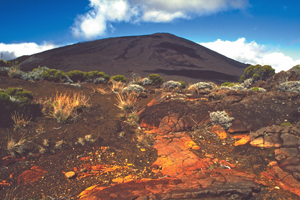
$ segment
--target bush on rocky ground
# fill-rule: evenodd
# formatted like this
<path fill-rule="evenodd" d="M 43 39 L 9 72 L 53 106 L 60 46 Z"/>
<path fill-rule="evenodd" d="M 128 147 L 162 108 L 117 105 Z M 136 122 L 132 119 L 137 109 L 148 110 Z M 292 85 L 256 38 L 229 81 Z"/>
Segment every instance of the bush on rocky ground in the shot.
<path fill-rule="evenodd" d="M 265 66 L 257 65 L 251 65 L 245 69 L 243 74 L 240 78 L 239 82 L 241 83 L 245 80 L 249 78 L 252 78 L 254 83 L 260 80 L 266 80 L 275 74 L 275 69 L 274 69 L 269 65 L 263 65 Z"/>
<path fill-rule="evenodd" d="M 6 125 L 10 123 L 11 121 L 11 115 L 15 112 L 22 112 L 27 105 L 28 107 L 33 99 L 33 95 L 32 92 L 25 90 L 21 88 L 9 88 L 5 90 L 3 89 L 0 90 L 0 126 Z"/>
<path fill-rule="evenodd" d="M 152 81 L 147 77 L 145 79 L 144 77 L 141 81 L 141 84 L 144 85 L 151 85 L 152 83 Z"/>
<path fill-rule="evenodd" d="M 112 76 L 111 79 L 112 81 L 121 82 L 126 82 L 127 80 L 125 76 L 121 75 L 114 75 L 116 76 Z"/>
<path fill-rule="evenodd" d="M 151 80 L 153 85 L 160 85 L 164 83 L 164 79 L 158 74 L 151 74 L 148 76 L 149 80 Z"/>
<path fill-rule="evenodd" d="M 300 91 L 300 81 L 289 81 L 279 84 L 278 89 L 283 91 L 290 92 L 294 92 L 299 93 Z"/>
<path fill-rule="evenodd" d="M 127 87 L 123 88 L 122 92 L 126 92 L 126 91 L 130 92 L 134 92 L 133 91 L 137 93 L 140 93 L 145 91 L 145 89 L 141 86 L 136 84 L 133 84 L 129 85 Z"/>
<path fill-rule="evenodd" d="M 188 90 L 196 90 L 207 89 L 211 90 L 215 88 L 216 86 L 217 85 L 211 82 L 199 82 L 194 84 L 193 84 L 188 87 Z"/>
<path fill-rule="evenodd" d="M 171 80 L 169 81 L 168 81 L 162 84 L 162 88 L 165 89 L 169 89 L 182 88 L 182 84 L 180 82 Z"/>
<path fill-rule="evenodd" d="M 222 126 L 226 129 L 229 129 L 231 127 L 232 123 L 231 123 L 234 119 L 234 117 L 229 117 L 227 113 L 224 111 L 218 111 L 214 112 L 211 112 L 210 115 L 211 122 L 213 125 L 217 125 L 217 124 Z"/>

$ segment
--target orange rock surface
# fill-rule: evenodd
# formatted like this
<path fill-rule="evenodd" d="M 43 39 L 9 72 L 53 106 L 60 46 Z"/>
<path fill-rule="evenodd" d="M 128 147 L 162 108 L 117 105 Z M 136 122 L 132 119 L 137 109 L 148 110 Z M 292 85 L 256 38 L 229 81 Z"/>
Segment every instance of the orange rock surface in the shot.
<path fill-rule="evenodd" d="M 226 139 L 227 137 L 227 133 L 225 129 L 220 125 L 215 125 L 211 127 L 210 131 L 216 134 L 217 134 L 220 139 Z"/>

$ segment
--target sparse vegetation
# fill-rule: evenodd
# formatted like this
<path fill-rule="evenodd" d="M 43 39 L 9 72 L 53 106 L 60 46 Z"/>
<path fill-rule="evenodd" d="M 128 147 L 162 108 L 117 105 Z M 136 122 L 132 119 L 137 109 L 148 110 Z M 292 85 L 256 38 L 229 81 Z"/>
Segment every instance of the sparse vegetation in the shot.
<path fill-rule="evenodd" d="M 128 80 L 124 77 L 126 76 L 120 75 L 116 75 L 114 76 L 113 77 L 112 75 L 111 80 L 117 82 L 122 82 L 124 83 Z"/>
<path fill-rule="evenodd" d="M 234 117 L 229 117 L 227 113 L 224 111 L 217 111 L 215 112 L 211 112 L 210 115 L 211 122 L 213 125 L 218 124 L 222 126 L 226 129 L 229 129 L 231 127 L 232 123 L 231 123 L 234 119 Z"/>
<path fill-rule="evenodd" d="M 134 106 L 136 102 L 136 98 L 134 98 L 130 95 L 124 96 L 126 95 L 122 95 L 118 93 L 116 98 L 117 104 L 115 104 L 116 106 L 122 110 L 126 111 L 131 110 L 135 109 L 134 108 Z"/>
<path fill-rule="evenodd" d="M 26 144 L 25 145 L 26 140 L 22 138 L 16 143 L 14 139 L 11 137 L 8 141 L 7 146 L 7 150 L 11 155 L 15 157 L 16 155 L 16 153 L 21 154 L 23 154 L 24 153 Z"/>
<path fill-rule="evenodd" d="M 150 82 L 151 81 L 153 85 L 160 85 L 164 83 L 164 79 L 158 74 L 150 74 L 149 77 Z"/>
<path fill-rule="evenodd" d="M 245 69 L 243 74 L 240 78 L 239 82 L 241 83 L 245 80 L 249 78 L 252 78 L 254 82 L 261 80 L 266 80 L 275 74 L 275 69 L 274 69 L 269 65 L 263 65 L 265 66 L 257 65 L 251 65 Z"/>
<path fill-rule="evenodd" d="M 125 85 L 126 84 L 120 81 L 118 82 L 113 81 L 112 84 L 111 88 L 110 86 L 112 92 L 116 94 L 120 92 L 124 89 Z"/>
<path fill-rule="evenodd" d="M 30 122 L 31 118 L 28 117 L 23 114 L 21 114 L 15 111 L 11 118 L 12 118 L 12 119 L 14 123 L 14 130 L 17 130 L 22 128 L 26 128 L 26 127 Z"/>
<path fill-rule="evenodd" d="M 79 110 L 89 107 L 88 100 L 89 100 L 85 95 L 78 93 L 74 93 L 73 95 L 67 94 L 57 94 L 52 98 L 43 102 L 44 110 L 45 113 L 47 113 L 46 109 L 47 111 L 48 109 L 48 113 L 60 123 L 63 123 L 71 119 L 75 119 Z"/>
<path fill-rule="evenodd" d="M 281 125 L 282 127 L 287 126 L 294 126 L 289 122 L 283 122 Z"/>

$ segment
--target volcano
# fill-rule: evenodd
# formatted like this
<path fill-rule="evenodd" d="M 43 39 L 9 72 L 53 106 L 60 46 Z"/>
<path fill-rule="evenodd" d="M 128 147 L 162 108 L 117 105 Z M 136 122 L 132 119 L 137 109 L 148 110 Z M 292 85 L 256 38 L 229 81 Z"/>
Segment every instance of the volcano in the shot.
<path fill-rule="evenodd" d="M 130 78 L 134 72 L 142 77 L 145 77 L 153 73 L 161 75 L 166 80 L 179 80 L 192 83 L 202 81 L 211 81 L 218 84 L 227 81 L 232 82 L 237 81 L 242 74 L 247 65 L 226 57 L 203 46 L 183 38 L 167 33 L 157 33 L 150 35 L 134 36 L 110 38 L 75 44 L 54 49 L 29 56 L 18 58 L 22 71 L 29 71 L 40 66 L 46 66 L 53 69 L 59 69 L 67 72 L 72 70 L 91 71 L 102 71 L 111 76 L 119 74 Z"/>

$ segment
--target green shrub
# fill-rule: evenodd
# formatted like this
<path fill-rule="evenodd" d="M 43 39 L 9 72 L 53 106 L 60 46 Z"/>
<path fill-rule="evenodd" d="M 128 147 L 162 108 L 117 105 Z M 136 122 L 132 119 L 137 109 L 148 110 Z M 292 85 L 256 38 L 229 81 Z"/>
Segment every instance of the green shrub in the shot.
<path fill-rule="evenodd" d="M 26 105 L 29 105 L 33 99 L 33 95 L 32 92 L 30 92 L 21 88 L 11 88 L 11 87 L 6 90 L 5 89 L 5 93 L 12 97 L 14 97 L 16 98 L 19 105 L 20 106 L 22 107 Z"/>
<path fill-rule="evenodd" d="M 293 125 L 289 122 L 285 122 L 281 124 L 282 127 L 287 126 L 291 126 Z"/>
<path fill-rule="evenodd" d="M 220 85 L 222 86 L 228 87 L 232 87 L 240 84 L 238 83 L 224 82 L 224 83 Z"/>
<path fill-rule="evenodd" d="M 251 90 L 254 91 L 260 91 L 258 87 L 252 87 Z"/>
<path fill-rule="evenodd" d="M 63 71 L 59 70 L 57 70 L 54 74 L 54 81 L 62 81 L 66 75 Z"/>
<path fill-rule="evenodd" d="M 254 82 L 261 80 L 266 80 L 275 74 L 275 69 L 274 69 L 269 65 L 263 65 L 265 66 L 257 65 L 251 65 L 245 69 L 243 75 L 241 76 L 239 81 L 242 82 L 247 79 L 250 78 L 252 78 Z"/>
<path fill-rule="evenodd" d="M 81 81 L 80 82 L 86 81 L 85 80 L 86 76 L 87 78 L 87 74 L 88 73 L 77 70 L 72 70 L 74 71 L 70 71 L 66 73 L 72 81 L 77 82 Z"/>
<path fill-rule="evenodd" d="M 164 81 L 164 80 L 160 75 L 156 74 L 151 74 L 150 73 L 149 78 L 152 82 L 152 84 L 157 85 L 161 85 Z"/>
<path fill-rule="evenodd" d="M 128 80 L 124 77 L 126 76 L 120 75 L 114 75 L 116 76 L 112 76 L 111 79 L 114 81 L 121 82 L 125 82 Z"/>
<path fill-rule="evenodd" d="M 182 88 L 186 88 L 186 86 L 185 82 L 181 81 L 177 81 L 182 85 Z"/>
<path fill-rule="evenodd" d="M 109 81 L 110 78 L 111 77 L 103 72 L 98 72 L 97 75 L 98 77 L 102 77 L 103 78 L 107 81 Z M 125 80 L 125 82 L 126 82 L 126 81 Z"/>
<path fill-rule="evenodd" d="M 25 107 L 30 105 L 30 104 L 33 99 L 33 94 L 30 92 L 21 88 L 9 88 L 6 90 L 0 90 L 0 126 L 7 126 L 12 120 L 10 116 L 16 111 L 20 113 L 21 112 L 23 111 Z"/>

